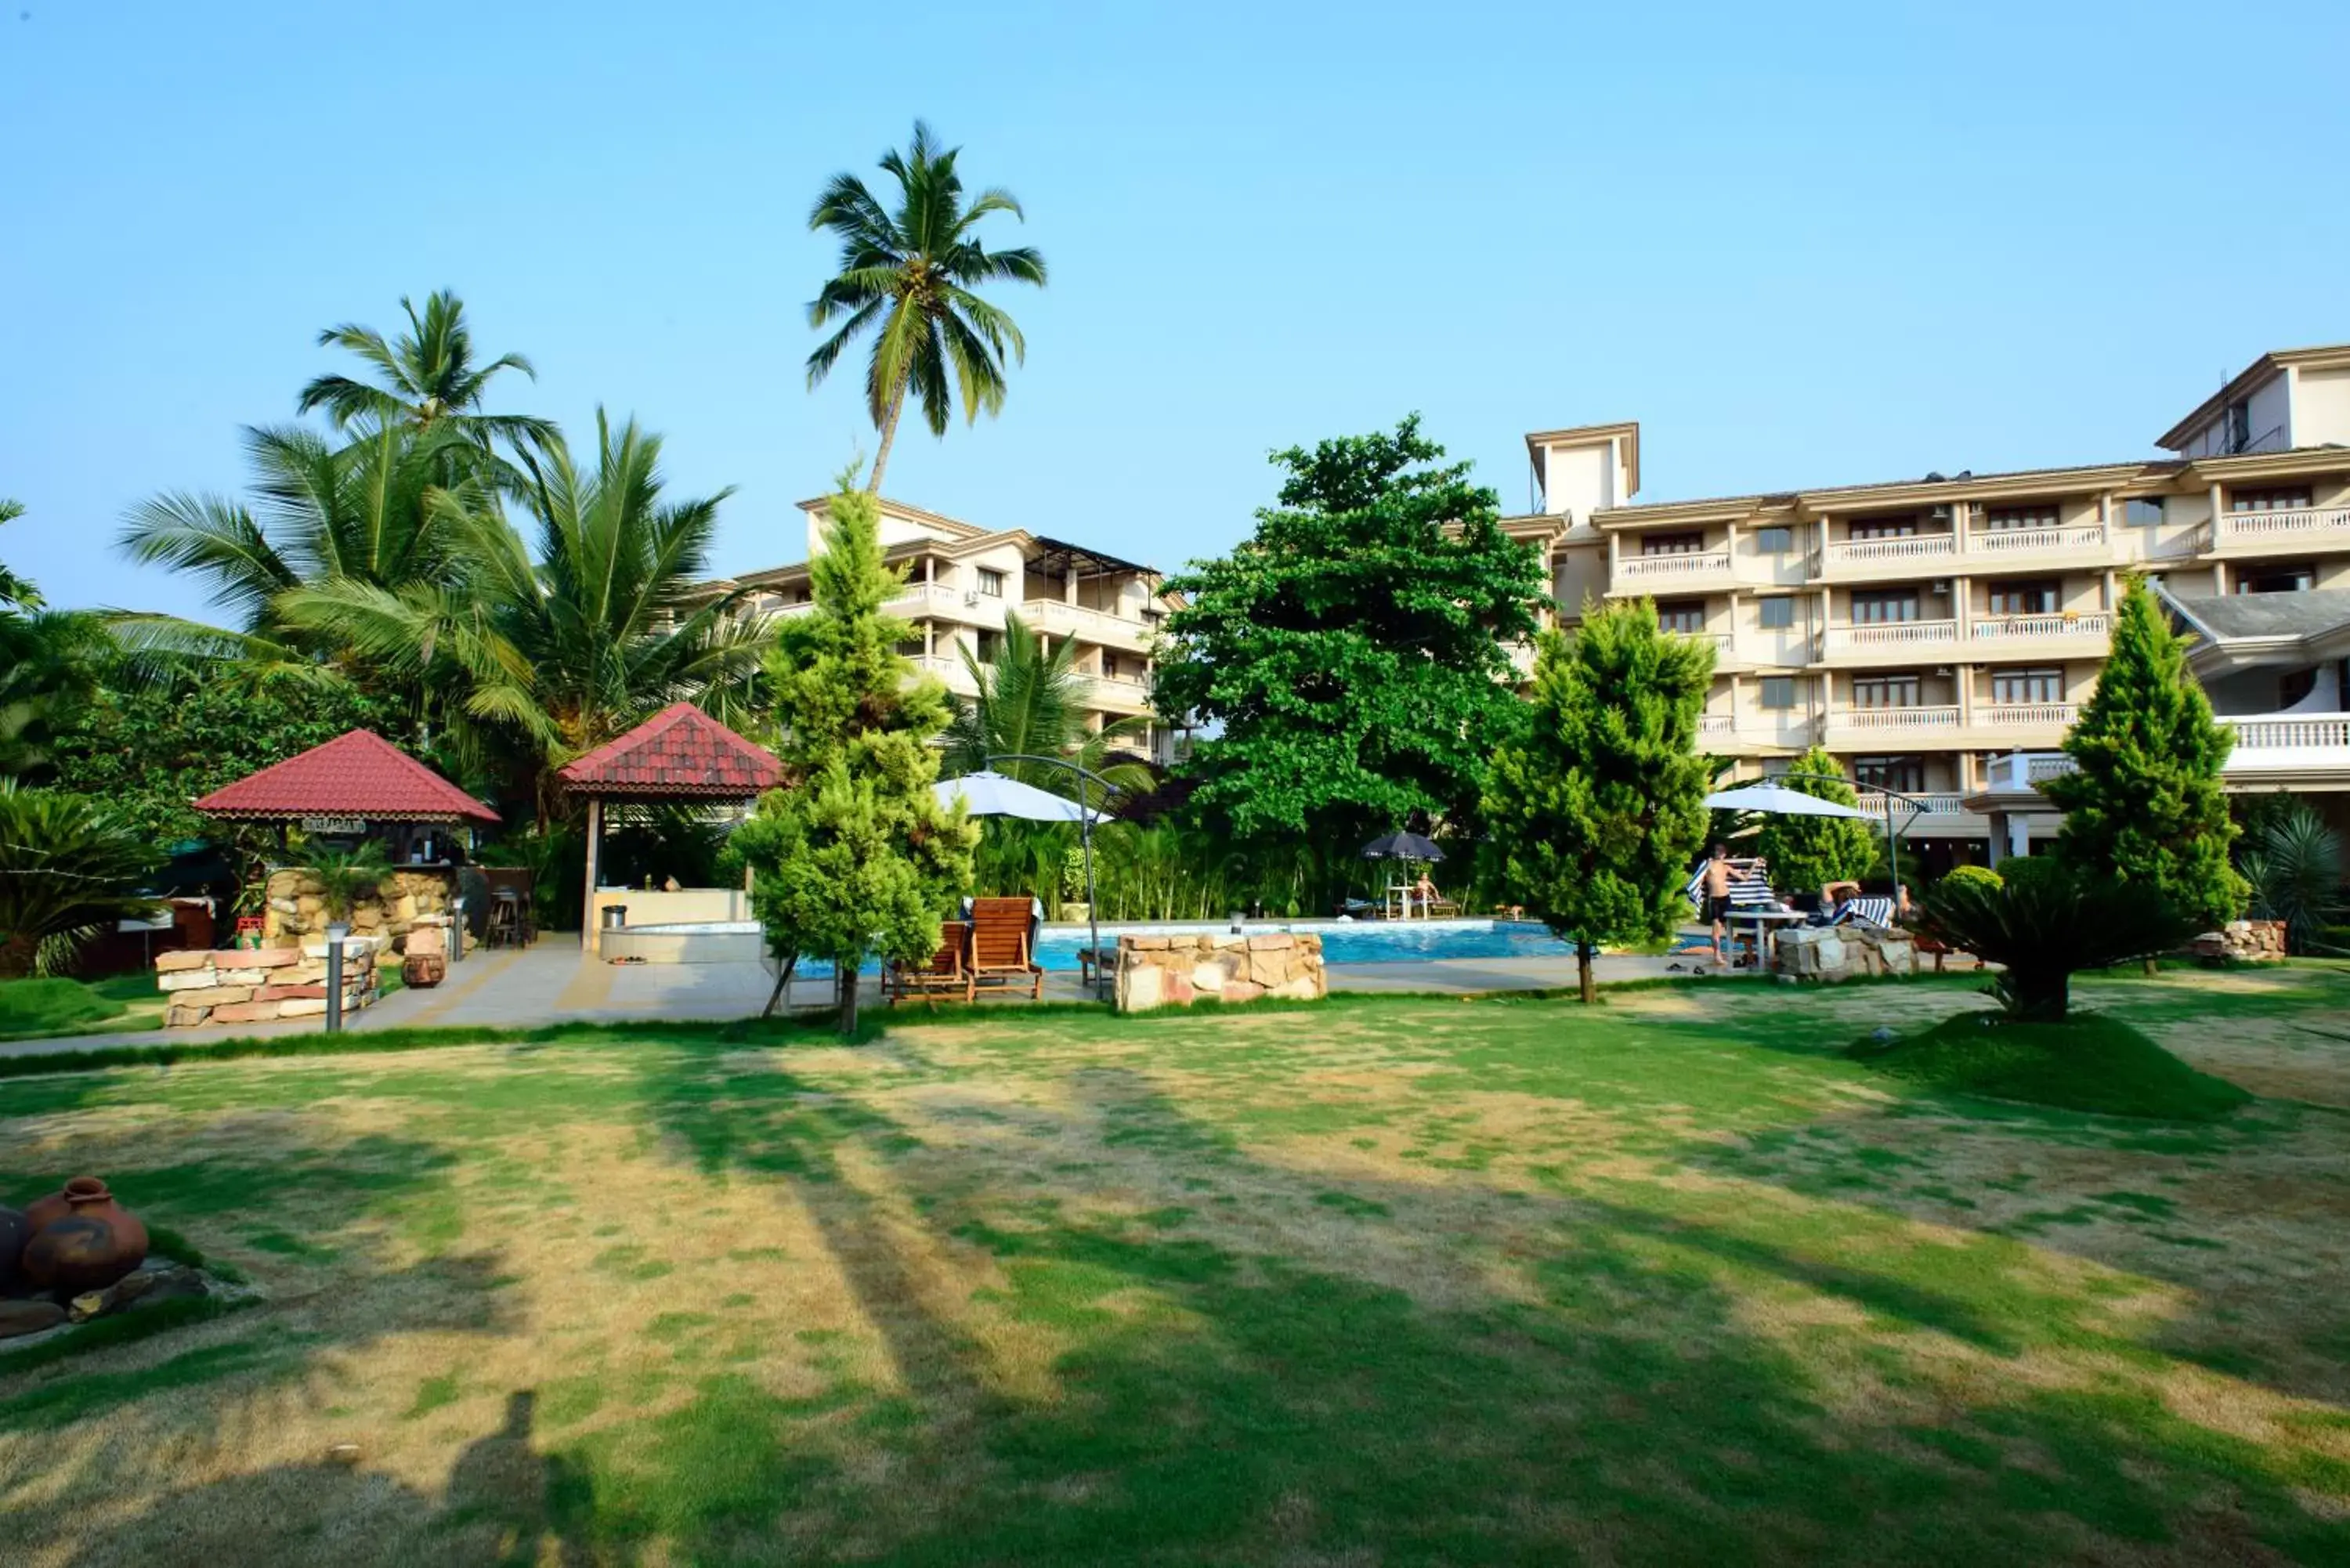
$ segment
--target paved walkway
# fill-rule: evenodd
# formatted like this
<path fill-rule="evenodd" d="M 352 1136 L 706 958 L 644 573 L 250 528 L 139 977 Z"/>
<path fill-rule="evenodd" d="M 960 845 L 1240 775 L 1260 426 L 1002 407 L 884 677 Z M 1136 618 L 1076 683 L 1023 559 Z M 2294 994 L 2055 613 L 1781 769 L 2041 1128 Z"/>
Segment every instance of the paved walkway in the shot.
<path fill-rule="evenodd" d="M 443 984 L 429 990 L 402 989 L 345 1021 L 351 1033 L 412 1027 L 527 1028 L 559 1022 L 619 1022 L 631 1020 L 733 1020 L 759 1014 L 774 986 L 772 975 L 759 963 L 612 965 L 588 956 L 558 938 L 525 950 L 478 951 L 450 968 Z M 1327 972 L 1333 992 L 1431 992 L 1459 993 L 1573 987 L 1577 980 L 1573 958 L 1499 957 L 1330 966 Z M 319 1033 L 321 1020 L 307 1018 L 276 1023 L 86 1035 L 0 1044 L 0 1056 L 35 1055 L 125 1045 L 147 1045 Z M 1596 963 L 1601 981 L 1621 981 L 1668 973 L 1667 959 L 1608 954 Z M 825 979 L 795 981 L 788 1005 L 813 1009 L 831 1002 L 832 981 Z M 1051 971 L 1044 978 L 1045 1001 L 1076 1001 L 1084 998 L 1076 972 Z"/>

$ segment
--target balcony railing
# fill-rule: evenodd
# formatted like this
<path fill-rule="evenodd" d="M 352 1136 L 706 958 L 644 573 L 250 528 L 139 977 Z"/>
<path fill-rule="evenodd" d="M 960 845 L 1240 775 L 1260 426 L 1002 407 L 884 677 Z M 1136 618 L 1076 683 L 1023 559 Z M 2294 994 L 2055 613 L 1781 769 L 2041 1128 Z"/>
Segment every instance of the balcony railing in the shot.
<path fill-rule="evenodd" d="M 1964 811 L 1961 795 L 1956 793 L 1937 792 L 1929 793 L 1905 792 L 1908 798 L 1905 800 L 1863 793 L 1858 797 L 1858 808 L 1879 818 L 1892 815 L 1898 826 L 1914 806 L 1928 815 L 1959 815 Z"/>
<path fill-rule="evenodd" d="M 2105 639 L 2108 636 L 2110 618 L 2106 611 L 2019 616 L 2000 616 L 1970 622 L 1970 639 L 1978 642 L 1998 642 L 2076 637 Z"/>
<path fill-rule="evenodd" d="M 1970 535 L 1969 554 L 2005 555 L 2062 550 L 2102 550 L 2107 545 L 2107 528 L 2103 523 L 2048 528 L 1984 529 Z"/>
<path fill-rule="evenodd" d="M 1111 613 L 1055 599 L 1033 598 L 1022 603 L 1019 613 L 1032 628 L 1065 632 L 1097 639 L 1114 639 L 1127 642 L 1149 641 L 1155 628 L 1142 620 L 1125 618 Z"/>
<path fill-rule="evenodd" d="M 2241 716 L 2222 716 L 2220 722 L 2235 731 L 2235 748 L 2230 762 L 2241 756 L 2289 752 L 2306 753 L 2337 753 L 2343 764 L 2350 766 L 2350 715 L 2335 714 Z"/>
<path fill-rule="evenodd" d="M 1698 732 L 1701 737 L 1724 738 L 1734 736 L 1738 732 L 1735 715 L 1709 713 L 1699 716 Z"/>
<path fill-rule="evenodd" d="M 1826 547 L 1826 564 L 1829 567 L 1885 563 L 1930 562 L 1949 558 L 1956 554 L 1957 543 L 1954 534 L 1942 533 L 1833 543 Z"/>
<path fill-rule="evenodd" d="M 2350 543 L 2350 508 L 2229 513 L 2201 526 L 2194 535 L 2194 548 L 2198 553 L 2234 544 Z"/>
<path fill-rule="evenodd" d="M 2034 789 L 2048 779 L 2077 771 L 2077 764 L 2069 754 L 2059 752 L 2027 753 L 2016 752 L 1992 758 L 1986 765 L 1985 790 L 1994 793 L 2013 794 Z"/>
<path fill-rule="evenodd" d="M 1872 732 L 1906 732 L 1955 730 L 1960 726 L 1960 710 L 1956 706 L 1919 706 L 1869 708 L 1846 708 L 1834 711 L 1831 722 L 1837 728 Z"/>
<path fill-rule="evenodd" d="M 1681 579 L 1730 571 L 1731 556 L 1727 550 L 1719 551 L 1626 556 L 1619 558 L 1615 570 L 1617 576 L 1627 580 Z"/>
<path fill-rule="evenodd" d="M 2078 717 L 2077 705 L 2070 703 L 1993 703 L 1974 711 L 1974 721 L 1979 724 L 2001 726 L 2051 726 L 2069 729 Z"/>
<path fill-rule="evenodd" d="M 1957 642 L 1957 623 L 1953 620 L 1915 620 L 1834 626 L 1827 628 L 1825 649 L 1829 652 L 1918 648 Z"/>

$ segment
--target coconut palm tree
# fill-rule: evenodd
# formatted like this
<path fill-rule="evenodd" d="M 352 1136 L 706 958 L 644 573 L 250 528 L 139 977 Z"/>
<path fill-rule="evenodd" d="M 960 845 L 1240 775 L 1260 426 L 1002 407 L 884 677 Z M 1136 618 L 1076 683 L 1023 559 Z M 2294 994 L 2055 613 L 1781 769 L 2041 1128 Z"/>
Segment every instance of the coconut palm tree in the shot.
<path fill-rule="evenodd" d="M 154 867 L 143 836 L 105 805 L 82 795 L 20 787 L 14 780 L 0 780 L 0 981 L 55 970 L 79 942 L 125 919 L 144 917 L 154 902 L 132 892 Z"/>
<path fill-rule="evenodd" d="M 514 369 L 535 380 L 535 369 L 525 356 L 509 353 L 477 366 L 463 301 L 452 291 L 441 289 L 427 297 L 421 315 L 406 296 L 400 301 L 411 330 L 391 341 L 371 327 L 348 323 L 321 330 L 318 344 L 349 350 L 377 373 L 373 381 L 330 374 L 316 378 L 305 387 L 296 404 L 299 413 L 325 408 L 336 426 L 410 424 L 421 430 L 446 421 L 484 446 L 494 435 L 516 443 L 542 439 L 553 431 L 548 421 L 529 416 L 488 414 L 480 411 L 488 385 L 502 370 Z"/>
<path fill-rule="evenodd" d="M 599 410 L 595 464 L 583 470 L 558 436 L 523 454 L 526 478 L 519 500 L 536 536 L 536 556 L 494 494 L 462 506 L 444 495 L 435 514 L 451 526 L 463 569 L 449 578 L 396 585 L 340 576 L 286 592 L 276 601 L 281 614 L 303 633 L 451 695 L 448 719 L 471 730 L 467 743 L 493 752 L 500 736 L 521 739 L 531 762 L 543 821 L 562 811 L 551 771 L 678 700 L 693 700 L 725 722 L 747 723 L 772 632 L 769 618 L 741 614 L 741 593 L 699 590 L 724 491 L 706 498 L 664 503 L 659 469 L 660 440 L 629 421 L 616 432 Z"/>
<path fill-rule="evenodd" d="M 934 435 L 943 435 L 958 393 L 967 421 L 999 412 L 1005 394 L 1004 355 L 1024 361 L 1024 339 L 1010 316 L 972 291 L 991 281 L 1045 284 L 1045 260 L 1031 247 L 990 252 L 973 234 L 981 219 L 1002 211 L 1024 221 L 1024 210 L 1010 192 L 992 187 L 967 203 L 956 164 L 961 149 L 938 150 L 929 126 L 917 120 L 909 150 L 886 151 L 879 164 L 899 185 L 896 210 L 890 211 L 852 173 L 835 174 L 811 210 L 810 229 L 830 231 L 840 240 L 839 268 L 809 307 L 810 326 L 818 329 L 842 322 L 806 362 L 808 386 L 820 385 L 850 341 L 870 330 L 875 335 L 866 376 L 868 411 L 881 438 L 867 491 L 879 494 L 899 421 L 910 390 Z"/>
<path fill-rule="evenodd" d="M 1148 790 L 1155 781 L 1149 767 L 1138 762 L 1112 760 L 1116 744 L 1142 735 L 1149 721 L 1139 717 L 1118 718 L 1094 731 L 1086 724 L 1086 677 L 1076 670 L 1076 643 L 1066 637 L 1049 651 L 1016 613 L 1007 613 L 999 651 L 993 664 L 982 664 L 966 647 L 961 655 L 978 695 L 961 702 L 944 734 L 945 773 L 951 775 L 980 771 L 993 755 L 1062 756 L 1124 790 Z M 1063 769 L 1008 763 L 1000 770 L 1059 794 L 1076 795 L 1075 779 Z"/>
<path fill-rule="evenodd" d="M 27 611 L 38 610 L 43 604 L 39 594 L 29 581 L 12 573 L 4 565 L 0 565 L 0 609 L 13 607 Z M 25 509 L 20 502 L 0 496 L 0 524 L 12 521 L 23 514 Z"/>

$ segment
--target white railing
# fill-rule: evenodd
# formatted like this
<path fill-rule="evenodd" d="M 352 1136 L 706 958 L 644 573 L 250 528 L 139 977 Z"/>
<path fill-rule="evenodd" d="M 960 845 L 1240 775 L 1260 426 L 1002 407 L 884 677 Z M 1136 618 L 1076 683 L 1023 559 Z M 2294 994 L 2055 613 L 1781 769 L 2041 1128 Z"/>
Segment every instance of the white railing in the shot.
<path fill-rule="evenodd" d="M 944 584 L 917 581 L 907 584 L 887 607 L 892 613 L 899 614 L 925 608 L 960 607 L 965 600 L 964 593 Z"/>
<path fill-rule="evenodd" d="M 1956 554 L 1956 537 L 1950 534 L 1923 534 L 1898 537 L 1835 543 L 1827 546 L 1827 563 L 1830 566 L 1886 562 L 1906 562 L 1947 558 Z"/>
<path fill-rule="evenodd" d="M 1728 550 L 1670 554 L 1624 556 L 1617 562 L 1617 575 L 1627 579 L 1642 578 L 1678 578 L 1728 572 L 1731 564 Z"/>
<path fill-rule="evenodd" d="M 2012 794 L 2033 789 L 2051 778 L 2077 771 L 2077 764 L 2069 754 L 2059 752 L 2025 753 L 2016 752 L 1991 758 L 1986 765 L 1986 791 Z"/>
<path fill-rule="evenodd" d="M 2221 545 L 2238 541 L 2259 542 L 2302 538 L 2310 535 L 2328 535 L 2350 540 L 2350 509 L 2305 509 L 2286 511 L 2230 512 L 2220 518 L 2217 537 Z M 2208 548 L 2210 535 L 2206 528 L 2204 547 Z"/>
<path fill-rule="evenodd" d="M 1972 641 L 2005 641 L 2076 637 L 2106 638 L 2109 630 L 2109 614 L 2102 611 L 2018 616 L 2001 616 L 1971 622 L 1969 634 Z"/>
<path fill-rule="evenodd" d="M 1960 710 L 1955 706 L 1911 706 L 1908 707 L 1849 708 L 1835 711 L 1832 721 L 1837 727 L 1863 731 L 1907 731 L 1955 729 L 1960 726 Z"/>
<path fill-rule="evenodd" d="M 1916 620 L 1837 626 L 1827 628 L 1826 650 L 1917 647 L 1956 642 L 1958 624 L 1953 620 Z"/>
<path fill-rule="evenodd" d="M 2077 718 L 2077 705 L 2070 703 L 1993 703 L 1975 711 L 1974 718 L 1978 723 L 1992 725 L 2070 727 Z"/>
<path fill-rule="evenodd" d="M 1858 797 L 1858 808 L 1880 818 L 1891 815 L 1898 824 L 1914 806 L 1929 815 L 1955 815 L 1963 812 L 1962 798 L 1960 794 L 1937 792 L 1929 794 L 1911 793 L 1906 800 L 1861 793 Z"/>
<path fill-rule="evenodd" d="M 1736 717 L 1732 714 L 1716 714 L 1709 713 L 1699 716 L 1698 732 L 1700 736 L 1720 737 L 1734 736 L 1737 732 Z"/>
<path fill-rule="evenodd" d="M 1032 628 L 1064 631 L 1085 635 L 1097 640 L 1114 638 L 1128 643 L 1147 642 L 1153 635 L 1151 627 L 1138 619 L 1130 619 L 1103 611 L 1055 599 L 1028 599 L 1022 604 L 1018 612 Z"/>
<path fill-rule="evenodd" d="M 2003 554 L 2054 550 L 2105 549 L 2107 543 L 2107 529 L 2102 523 L 2067 526 L 2008 529 L 1985 528 L 1970 535 L 1969 553 Z"/>
<path fill-rule="evenodd" d="M 2236 753 L 2282 752 L 2332 752 L 2343 753 L 2342 761 L 2350 764 L 2350 713 L 2245 717 L 2222 716 L 2220 722 L 2234 731 Z"/>

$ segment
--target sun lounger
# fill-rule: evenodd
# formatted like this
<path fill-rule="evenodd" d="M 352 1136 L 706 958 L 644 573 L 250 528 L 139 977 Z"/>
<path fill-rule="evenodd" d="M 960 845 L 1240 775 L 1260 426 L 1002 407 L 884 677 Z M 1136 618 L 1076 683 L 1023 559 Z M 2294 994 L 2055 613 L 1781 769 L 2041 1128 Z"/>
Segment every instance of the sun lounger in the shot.
<path fill-rule="evenodd" d="M 1033 1000 L 1041 996 L 1042 967 L 1035 961 L 1031 940 L 1033 901 L 1024 898 L 983 898 L 973 899 L 971 968 L 975 986 L 1003 990 L 1025 983 Z"/>
<path fill-rule="evenodd" d="M 967 1002 L 973 999 L 975 978 L 967 962 L 972 928 L 963 920 L 941 923 L 939 947 L 926 964 L 892 963 L 884 969 L 881 992 L 892 1007 L 900 997 L 918 996 L 931 998 L 942 995 L 958 996 Z"/>

